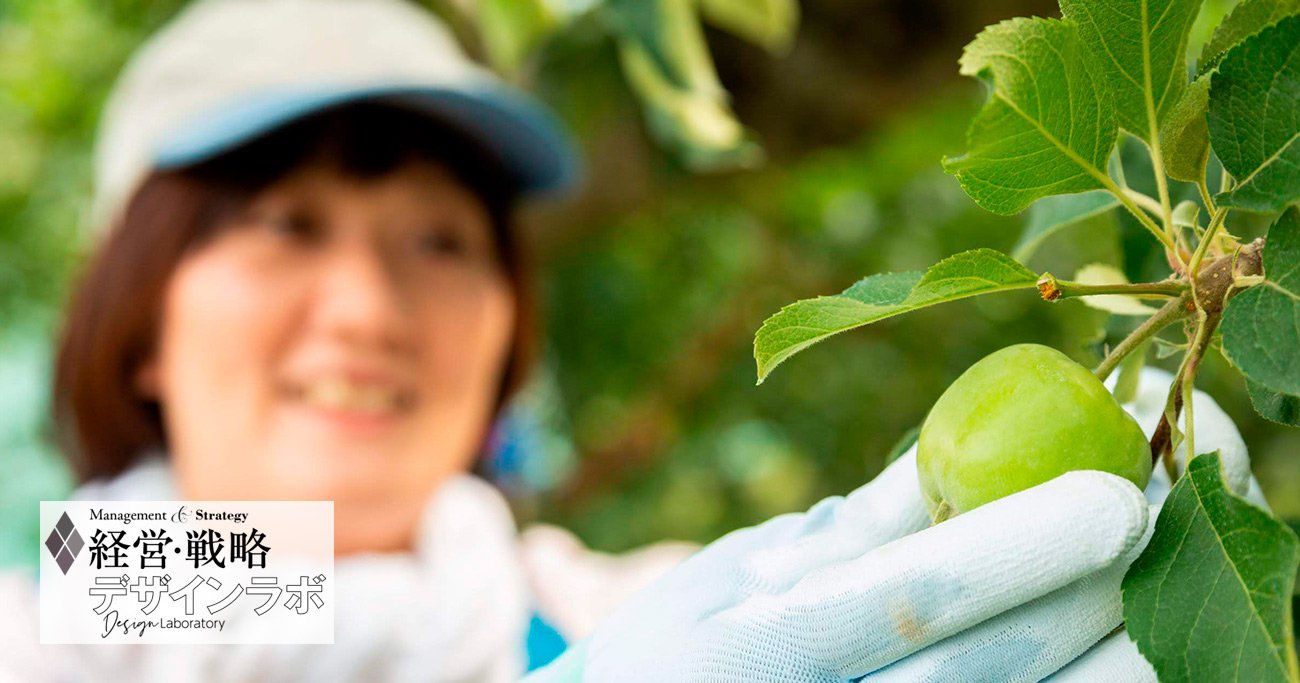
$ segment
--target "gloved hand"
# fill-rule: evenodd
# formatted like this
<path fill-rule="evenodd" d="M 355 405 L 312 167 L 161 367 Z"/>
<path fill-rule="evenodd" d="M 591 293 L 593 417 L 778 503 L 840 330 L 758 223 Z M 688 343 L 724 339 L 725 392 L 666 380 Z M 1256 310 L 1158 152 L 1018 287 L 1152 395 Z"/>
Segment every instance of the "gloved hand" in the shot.
<path fill-rule="evenodd" d="M 1100 472 L 1075 472 L 929 527 L 917 480 L 914 448 L 866 485 L 846 496 L 824 500 L 805 513 L 782 516 L 717 540 L 621 606 L 590 637 L 529 678 L 529 683 L 568 681 L 839 681 L 861 677 L 868 681 L 1036 681 L 1058 671 L 1062 680 L 1095 680 L 1100 671 L 1123 682 L 1155 678 L 1123 631 L 1112 633 L 1123 619 L 1118 586 L 1127 568 L 1146 544 L 1155 515 L 1138 489 L 1124 479 Z M 1228 481 L 1241 492 L 1250 481 L 1244 446 L 1235 428 L 1213 401 L 1198 392 L 1194 398 L 1198 451 L 1222 449 Z M 1133 411 L 1147 431 L 1155 427 L 1169 384 L 1168 373 L 1146 371 Z M 1155 480 L 1152 496 L 1161 499 L 1169 484 Z"/>

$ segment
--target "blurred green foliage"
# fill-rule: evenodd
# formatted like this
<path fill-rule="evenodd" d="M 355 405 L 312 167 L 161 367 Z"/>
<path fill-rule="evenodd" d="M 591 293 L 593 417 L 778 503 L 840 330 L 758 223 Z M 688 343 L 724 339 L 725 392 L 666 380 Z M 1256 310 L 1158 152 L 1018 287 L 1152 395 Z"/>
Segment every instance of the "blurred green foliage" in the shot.
<path fill-rule="evenodd" d="M 544 293 L 545 381 L 525 400 L 549 443 L 532 457 L 553 459 L 556 473 L 542 489 L 516 490 L 522 521 L 539 519 L 567 526 L 599 549 L 620 550 L 666 537 L 706 541 L 730 530 L 850 490 L 878 472 L 893 444 L 920 421 L 947 384 L 972 362 L 1009 343 L 1039 341 L 1093 363 L 1107 326 L 1114 340 L 1122 325 L 1073 301 L 1049 305 L 1024 292 L 951 304 L 845 334 L 799 355 L 757 388 L 750 344 L 761 321 L 789 301 L 839 291 L 867 273 L 925 267 L 949 254 L 980 246 L 1011 250 L 1022 222 L 978 210 L 938 162 L 964 148 L 963 131 L 980 98 L 975 86 L 958 81 L 955 62 L 961 48 L 982 26 L 1012 15 L 1055 15 L 1055 3 L 1020 0 L 968 3 L 910 0 L 820 0 L 800 3 L 799 33 L 781 57 L 711 27 L 703 30 L 730 107 L 766 150 L 767 163 L 756 169 L 699 175 L 678 151 L 659 145 L 643 122 L 643 100 L 623 76 L 617 36 L 599 16 L 577 15 L 558 32 L 529 34 L 526 50 L 495 33 L 476 33 L 457 3 L 433 3 L 478 55 L 509 65 L 514 79 L 536 92 L 576 131 L 586 150 L 590 178 L 583 194 L 564 205 L 534 208 L 525 218 Z M 71 484 L 48 438 L 48 351 L 69 282 L 86 256 L 91 142 L 103 97 L 129 52 L 184 4 L 179 0 L 8 0 L 0 12 L 0 400 L 0 565 L 35 561 L 37 500 L 61 497 Z M 1300 435 L 1254 417 L 1242 385 L 1214 358 L 1200 382 L 1240 424 L 1265 493 L 1282 516 L 1300 516 Z M 1102 215 L 1048 237 L 1029 265 L 1066 274 L 1092 261 L 1121 265 L 1135 278 L 1154 257 L 1140 228 Z M 525 32 L 550 19 L 519 18 Z"/>
<path fill-rule="evenodd" d="M 0 5 L 0 401 L 0 565 L 34 564 L 39 543 L 37 500 L 61 498 L 71 484 L 68 473 L 54 453 L 49 436 L 48 385 L 51 343 L 70 278 L 87 251 L 86 223 L 91 185 L 90 148 L 101 105 L 116 73 L 131 50 L 178 7 L 180 3 L 66 0 L 40 1 L 14 0 Z"/>

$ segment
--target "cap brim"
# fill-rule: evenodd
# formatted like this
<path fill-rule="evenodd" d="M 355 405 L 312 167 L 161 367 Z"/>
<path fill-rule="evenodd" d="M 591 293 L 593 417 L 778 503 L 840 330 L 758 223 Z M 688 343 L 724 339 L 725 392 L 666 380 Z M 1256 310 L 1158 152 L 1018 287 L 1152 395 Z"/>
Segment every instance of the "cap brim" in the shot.
<path fill-rule="evenodd" d="M 527 195 L 559 194 L 576 186 L 581 174 L 580 157 L 574 142 L 552 114 L 529 97 L 508 87 L 486 83 L 451 87 L 433 86 L 319 87 L 276 90 L 212 112 L 165 139 L 155 152 L 154 163 L 158 168 L 178 168 L 205 161 L 285 124 L 326 109 L 363 100 L 391 101 L 426 112 L 466 133 L 496 155 L 509 172 L 513 174 L 520 192 Z"/>

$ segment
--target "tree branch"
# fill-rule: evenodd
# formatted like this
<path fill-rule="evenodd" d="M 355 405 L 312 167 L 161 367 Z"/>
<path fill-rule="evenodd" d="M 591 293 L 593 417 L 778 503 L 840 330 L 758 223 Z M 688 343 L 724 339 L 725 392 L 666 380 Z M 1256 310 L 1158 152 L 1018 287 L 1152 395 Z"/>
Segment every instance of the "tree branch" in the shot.
<path fill-rule="evenodd" d="M 1182 296 L 1171 300 L 1139 326 L 1115 347 L 1111 350 L 1093 372 L 1103 382 L 1126 356 L 1136 348 L 1171 324 L 1190 315 L 1188 308 L 1192 301 L 1191 292 L 1185 292 Z"/>

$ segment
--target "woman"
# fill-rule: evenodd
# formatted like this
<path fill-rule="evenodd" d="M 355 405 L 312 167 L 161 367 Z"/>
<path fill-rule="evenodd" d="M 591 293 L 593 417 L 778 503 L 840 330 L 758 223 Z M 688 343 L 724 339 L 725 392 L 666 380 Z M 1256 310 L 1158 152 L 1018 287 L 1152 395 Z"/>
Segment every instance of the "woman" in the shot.
<path fill-rule="evenodd" d="M 1150 516 L 1140 491 L 1110 474 L 1075 473 L 927 530 L 911 453 L 857 492 L 722 538 L 635 594 L 687 554 L 672 545 L 617 559 L 594 556 L 558 529 L 515 531 L 500 494 L 471 474 L 492 420 L 528 372 L 533 335 L 531 291 L 510 213 L 519 199 L 571 185 L 577 168 L 566 138 L 541 107 L 468 62 L 434 19 L 398 0 L 205 0 L 194 5 L 142 50 L 122 76 L 106 111 L 97 152 L 97 216 L 107 232 L 74 297 L 59 352 L 56 382 L 58 413 L 82 499 L 334 500 L 339 603 L 334 646 L 36 646 L 33 586 L 12 576 L 0 585 L 0 600 L 18 610 L 0 641 L 13 644 L 0 669 L 24 680 L 513 680 L 574 642 L 537 680 L 837 680 L 871 674 L 873 679 L 1028 680 L 1052 674 L 1086 680 L 1102 669 L 1129 681 L 1152 675 L 1118 627 L 1118 579 L 1141 547 Z M 1201 396 L 1197 419 L 1224 423 L 1197 436 L 1219 444 L 1243 484 L 1245 449 L 1218 407 Z M 1158 417 L 1159 378 L 1148 378 L 1144 416 Z"/>

